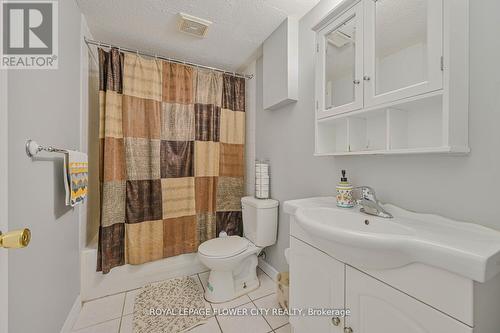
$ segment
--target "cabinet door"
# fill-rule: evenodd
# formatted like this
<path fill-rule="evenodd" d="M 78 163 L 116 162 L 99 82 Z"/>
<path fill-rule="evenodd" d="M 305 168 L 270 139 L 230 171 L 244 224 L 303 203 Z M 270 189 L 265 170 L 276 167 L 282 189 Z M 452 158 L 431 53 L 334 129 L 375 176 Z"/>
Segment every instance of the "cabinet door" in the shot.
<path fill-rule="evenodd" d="M 350 309 L 351 314 L 346 321 L 346 327 L 351 328 L 353 333 L 435 333 L 439 332 L 472 333 L 472 328 L 395 289 L 359 271 L 347 266 L 346 271 L 346 309 Z"/>
<path fill-rule="evenodd" d="M 363 105 L 363 88 L 361 83 L 363 74 L 363 32 L 362 3 L 359 3 L 343 14 L 334 21 L 318 32 L 317 37 L 316 95 L 318 115 L 319 118 L 360 109 Z"/>
<path fill-rule="evenodd" d="M 290 242 L 290 309 L 302 309 L 307 312 L 310 309 L 344 309 L 344 264 L 339 262 L 322 252 L 301 241 L 291 237 Z M 313 332 L 330 333 L 338 333 L 343 332 L 344 324 L 344 319 L 339 317 L 340 321 L 335 322 L 335 318 L 324 316 L 306 316 L 291 316 L 290 321 L 295 333 L 309 333 Z"/>
<path fill-rule="evenodd" d="M 364 76 L 365 106 L 371 106 L 421 94 L 441 89 L 443 78 L 442 68 L 443 36 L 443 0 L 365 0 L 365 15 L 364 28 L 365 47 Z"/>

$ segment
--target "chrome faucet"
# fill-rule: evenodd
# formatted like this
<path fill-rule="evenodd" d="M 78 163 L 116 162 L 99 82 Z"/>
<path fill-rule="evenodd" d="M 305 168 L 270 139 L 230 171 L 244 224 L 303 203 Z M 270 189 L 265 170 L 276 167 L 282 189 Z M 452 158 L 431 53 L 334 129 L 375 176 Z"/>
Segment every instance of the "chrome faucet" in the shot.
<path fill-rule="evenodd" d="M 376 197 L 374 189 L 370 187 L 366 186 L 361 186 L 359 187 L 354 187 L 353 191 L 359 190 L 360 194 L 357 199 L 355 195 L 354 197 L 356 201 L 361 207 L 360 211 L 364 213 L 384 218 L 392 218 L 393 216 L 383 208 L 381 206 L 379 202 Z"/>

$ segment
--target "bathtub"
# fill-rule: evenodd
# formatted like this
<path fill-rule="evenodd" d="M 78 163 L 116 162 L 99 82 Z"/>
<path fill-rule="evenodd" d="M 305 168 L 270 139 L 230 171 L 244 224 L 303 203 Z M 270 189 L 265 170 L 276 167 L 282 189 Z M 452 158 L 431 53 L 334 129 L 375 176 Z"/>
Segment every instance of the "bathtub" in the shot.
<path fill-rule="evenodd" d="M 87 247 L 81 251 L 81 300 L 86 301 L 139 288 L 148 283 L 204 272 L 209 270 L 198 259 L 196 253 L 186 254 L 177 256 L 139 265 L 126 265 L 114 268 L 107 274 L 102 274 L 102 272 L 96 272 L 97 252 L 97 248 Z"/>

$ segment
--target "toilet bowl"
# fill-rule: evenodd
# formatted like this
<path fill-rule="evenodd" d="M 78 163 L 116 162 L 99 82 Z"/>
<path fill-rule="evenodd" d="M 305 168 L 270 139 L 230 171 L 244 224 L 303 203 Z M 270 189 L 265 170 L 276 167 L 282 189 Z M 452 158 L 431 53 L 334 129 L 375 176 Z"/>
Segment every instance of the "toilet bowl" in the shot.
<path fill-rule="evenodd" d="M 217 303 L 224 302 L 240 296 L 258 288 L 259 286 L 259 281 L 256 274 L 256 269 L 258 261 L 257 257 L 262 249 L 256 246 L 244 237 L 236 236 L 228 236 L 210 240 L 201 244 L 198 250 L 198 257 L 203 264 L 211 269 L 208 281 L 205 297 L 209 302 Z"/>
<path fill-rule="evenodd" d="M 210 269 L 210 273 L 205 294 L 206 300 L 213 303 L 222 303 L 238 297 L 258 288 L 259 284 L 256 271 L 259 254 L 265 246 L 273 245 L 276 241 L 277 225 L 277 211 L 278 201 L 270 199 L 261 200 L 250 197 L 242 198 L 243 237 L 237 236 L 229 236 L 216 238 L 203 242 L 198 249 L 198 256 L 201 262 Z"/>

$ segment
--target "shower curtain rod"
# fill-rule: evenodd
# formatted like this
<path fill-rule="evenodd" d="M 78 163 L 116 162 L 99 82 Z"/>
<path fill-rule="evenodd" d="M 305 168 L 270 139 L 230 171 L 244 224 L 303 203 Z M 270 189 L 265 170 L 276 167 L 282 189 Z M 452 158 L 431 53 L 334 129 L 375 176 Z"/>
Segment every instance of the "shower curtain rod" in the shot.
<path fill-rule="evenodd" d="M 89 39 L 85 37 L 83 38 L 87 45 L 93 45 L 101 47 L 112 48 L 116 48 L 122 51 L 146 56 L 165 60 L 169 62 L 177 63 L 182 64 L 189 66 L 198 68 L 202 68 L 224 73 L 237 77 L 248 79 L 252 79 L 254 76 L 253 74 L 249 74 L 249 75 L 232 72 L 221 69 L 194 63 L 180 60 L 146 52 L 136 49 L 132 49 L 98 41 Z"/>

